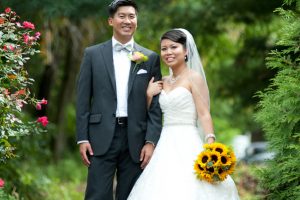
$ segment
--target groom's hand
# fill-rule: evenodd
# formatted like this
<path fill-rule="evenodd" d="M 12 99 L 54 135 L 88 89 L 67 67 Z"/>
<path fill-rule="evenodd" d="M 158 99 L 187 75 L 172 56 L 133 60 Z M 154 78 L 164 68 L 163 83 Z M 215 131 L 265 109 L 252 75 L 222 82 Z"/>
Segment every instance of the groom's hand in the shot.
<path fill-rule="evenodd" d="M 91 165 L 90 164 L 90 161 L 89 161 L 87 153 L 90 155 L 93 155 L 93 152 L 91 146 L 89 142 L 86 142 L 78 144 L 80 145 L 79 149 L 80 147 L 80 152 L 83 163 L 87 166 Z"/>
<path fill-rule="evenodd" d="M 154 149 L 154 145 L 150 143 L 146 143 L 142 149 L 141 151 L 140 158 L 141 163 L 142 161 L 141 166 L 141 168 L 144 169 L 149 162 L 152 156 Z"/>

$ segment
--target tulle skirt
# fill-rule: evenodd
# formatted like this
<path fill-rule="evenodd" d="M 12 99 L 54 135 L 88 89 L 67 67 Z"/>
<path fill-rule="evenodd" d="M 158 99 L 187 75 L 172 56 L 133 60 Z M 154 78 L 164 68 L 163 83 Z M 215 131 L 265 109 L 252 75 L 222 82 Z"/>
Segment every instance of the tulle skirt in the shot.
<path fill-rule="evenodd" d="M 170 126 L 165 126 L 162 131 L 161 136 L 150 162 L 137 181 L 127 200 L 209 200 L 238 200 L 239 198 L 237 190 L 234 182 L 230 176 L 224 181 L 220 183 L 213 184 L 197 179 L 194 171 L 193 166 L 198 154 L 203 150 L 203 143 L 199 135 L 198 130 L 195 126 L 185 125 L 174 125 Z"/>

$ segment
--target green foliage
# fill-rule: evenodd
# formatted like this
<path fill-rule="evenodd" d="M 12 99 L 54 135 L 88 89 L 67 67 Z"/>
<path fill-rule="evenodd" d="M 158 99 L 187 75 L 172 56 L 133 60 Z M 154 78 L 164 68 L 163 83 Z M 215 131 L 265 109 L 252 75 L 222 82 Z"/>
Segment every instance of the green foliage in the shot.
<path fill-rule="evenodd" d="M 17 199 L 12 196 L 6 193 L 4 189 L 2 188 L 0 188 L 0 199 L 3 200 L 15 200 Z"/>
<path fill-rule="evenodd" d="M 39 162 L 27 159 L 27 162 L 19 162 L 15 159 L 5 165 L 0 166 L 1 176 L 4 172 L 6 182 L 5 185 L 5 195 L 13 197 L 17 199 L 32 200 L 40 199 L 47 200 L 55 200 L 59 199 L 70 200 L 79 200 L 83 199 L 87 169 L 76 156 L 72 155 L 67 155 L 65 159 L 57 163 L 52 162 L 48 160 L 48 162 Z M 10 199 L 2 199 L 5 200 L 13 200 L 14 198 Z M 18 167 L 15 167 L 16 162 Z M 10 164 L 14 162 L 14 165 Z M 1 194 L 1 188 L 0 190 L 0 196 Z"/>
<path fill-rule="evenodd" d="M 299 166 L 300 160 L 300 74 L 300 22 L 299 7 L 295 7 L 296 11 L 288 10 L 281 8 L 276 10 L 282 17 L 284 24 L 281 30 L 280 38 L 277 44 L 280 49 L 272 51 L 267 59 L 267 67 L 279 70 L 271 84 L 264 92 L 259 92 L 258 95 L 261 99 L 259 106 L 259 111 L 256 115 L 256 119 L 262 124 L 267 139 L 269 144 L 269 149 L 275 153 L 275 158 L 269 162 L 266 169 L 261 172 L 262 180 L 261 185 L 268 190 L 267 199 L 298 199 L 300 195 L 300 170 Z M 294 3 L 300 4 L 300 0 L 294 1 L 285 1 L 289 4 Z"/>
<path fill-rule="evenodd" d="M 29 77 L 27 70 L 24 66 L 30 58 L 30 57 L 40 52 L 34 48 L 38 44 L 37 40 L 39 39 L 40 32 L 32 33 L 35 28 L 33 24 L 25 21 L 21 23 L 16 13 L 9 8 L 6 8 L 4 12 L 0 14 L 0 163 L 9 158 L 14 157 L 14 153 L 13 152 L 14 148 L 11 143 L 16 138 L 33 133 L 38 133 L 42 131 L 37 122 L 30 122 L 24 121 L 24 115 L 22 112 L 22 107 L 26 104 L 38 105 L 45 104 L 45 102 L 41 103 L 31 95 L 30 87 L 34 81 L 33 79 Z"/>
<path fill-rule="evenodd" d="M 59 199 L 72 200 L 79 200 L 83 199 L 85 188 L 87 170 L 85 166 L 77 159 L 77 161 L 74 160 L 74 156 L 70 157 L 70 158 L 60 162 L 58 166 L 52 165 L 47 168 L 47 177 L 51 178 L 51 182 L 47 186 L 43 188 L 47 193 L 44 200 L 55 200 Z"/>
<path fill-rule="evenodd" d="M 86 0 L 60 0 L 59 2 L 50 0 L 34 0 L 30 1 L 8 0 L 4 0 L 4 2 L 0 2 L 0 7 L 2 3 L 6 8 L 8 6 L 16 8 L 16 12 L 22 12 L 26 16 L 33 16 L 38 13 L 43 13 L 43 16 L 48 19 L 49 18 L 61 17 L 63 16 L 71 18 L 75 20 L 81 19 L 82 17 L 86 17 L 90 15 L 94 15 L 97 14 L 102 16 L 102 17 L 107 15 L 106 5 L 108 5 L 110 1 L 108 0 L 104 1 Z M 39 11 L 37 12 L 32 12 L 32 10 Z"/>

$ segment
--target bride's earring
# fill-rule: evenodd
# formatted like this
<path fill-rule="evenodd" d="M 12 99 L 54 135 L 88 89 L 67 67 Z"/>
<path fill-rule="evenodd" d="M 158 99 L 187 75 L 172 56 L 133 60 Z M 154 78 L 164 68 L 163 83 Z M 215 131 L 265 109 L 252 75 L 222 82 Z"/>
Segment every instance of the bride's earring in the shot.
<path fill-rule="evenodd" d="M 188 58 L 186 54 L 184 58 L 185 60 L 186 63 L 188 60 Z"/>

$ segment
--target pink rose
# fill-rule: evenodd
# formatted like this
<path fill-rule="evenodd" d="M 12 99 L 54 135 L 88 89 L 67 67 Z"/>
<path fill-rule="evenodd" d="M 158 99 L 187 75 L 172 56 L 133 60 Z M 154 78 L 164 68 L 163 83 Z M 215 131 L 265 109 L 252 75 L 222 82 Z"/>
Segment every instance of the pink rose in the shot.
<path fill-rule="evenodd" d="M 27 44 L 28 44 L 29 40 L 29 35 L 27 34 L 23 34 L 24 43 Z"/>
<path fill-rule="evenodd" d="M 42 108 L 42 104 L 45 105 L 47 105 L 47 100 L 43 98 L 40 102 L 37 102 L 36 107 L 37 110 L 41 110 Z"/>
<path fill-rule="evenodd" d="M 43 98 L 41 101 L 41 104 L 47 105 L 47 100 Z"/>
<path fill-rule="evenodd" d="M 33 25 L 31 22 L 24 21 L 22 25 L 23 25 L 23 28 L 27 29 L 25 28 L 30 29 L 35 29 L 34 23 Z"/>
<path fill-rule="evenodd" d="M 38 39 L 40 38 L 41 33 L 40 32 L 36 32 L 35 34 L 35 38 Z"/>
<path fill-rule="evenodd" d="M 5 13 L 10 13 L 11 11 L 11 7 L 10 9 L 9 7 L 5 9 Z"/>
<path fill-rule="evenodd" d="M 42 108 L 41 104 L 39 103 L 36 104 L 36 109 L 39 110 L 43 109 Z"/>
<path fill-rule="evenodd" d="M 47 116 L 42 116 L 44 117 L 40 117 L 37 119 L 37 123 L 38 122 L 42 124 L 42 126 L 46 127 L 48 123 L 48 119 Z"/>
<path fill-rule="evenodd" d="M 23 26 L 18 22 L 16 22 L 17 27 L 21 28 Z"/>
<path fill-rule="evenodd" d="M 0 178 L 0 188 L 3 188 L 5 184 L 5 181 L 4 180 Z"/>
<path fill-rule="evenodd" d="M 142 53 L 140 52 L 134 52 L 130 57 L 130 58 L 132 61 L 138 63 L 136 64 L 141 64 L 139 63 L 144 62 L 148 60 L 148 57 Z"/>
<path fill-rule="evenodd" d="M 135 52 L 132 56 L 132 61 L 136 61 L 142 59 L 142 56 L 140 54 L 136 53 Z"/>

